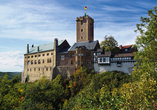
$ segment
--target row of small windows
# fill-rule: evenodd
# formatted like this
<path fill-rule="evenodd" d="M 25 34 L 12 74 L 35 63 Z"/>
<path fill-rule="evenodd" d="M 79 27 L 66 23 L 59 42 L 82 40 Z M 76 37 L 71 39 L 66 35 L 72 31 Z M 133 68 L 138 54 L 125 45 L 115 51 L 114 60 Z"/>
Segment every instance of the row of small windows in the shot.
<path fill-rule="evenodd" d="M 103 58 L 98 58 L 98 63 L 109 63 L 109 57 L 101 57 Z"/>
<path fill-rule="evenodd" d="M 29 71 L 33 71 L 31 70 L 37 71 L 41 71 L 41 68 L 33 68 L 35 69 L 31 68 L 26 70 Z M 50 70 L 50 72 L 52 68 L 50 67 L 51 68 L 46 67 L 46 71 Z"/>
<path fill-rule="evenodd" d="M 85 54 L 82 53 L 78 53 L 78 56 L 83 56 Z M 89 53 L 87 53 L 86 56 L 91 56 L 91 54 Z"/>
<path fill-rule="evenodd" d="M 35 61 L 32 60 L 30 61 L 28 61 L 27 64 L 29 65 L 32 64 L 30 65 L 34 64 L 37 64 L 37 60 L 33 60 Z M 40 62 L 45 63 L 45 62 L 44 58 L 43 60 L 38 60 L 38 64 L 40 64 L 42 63 Z M 48 60 L 47 58 L 47 63 L 51 63 L 51 58 L 49 58 Z"/>
<path fill-rule="evenodd" d="M 111 58 L 111 60 L 130 60 L 134 58 L 131 57 L 124 57 L 120 58 Z"/>
<path fill-rule="evenodd" d="M 82 53 L 78 53 L 78 56 L 83 56 L 85 54 Z M 86 53 L 86 56 L 91 56 L 91 53 Z M 74 54 L 69 55 L 72 57 L 74 57 Z"/>
<path fill-rule="evenodd" d="M 39 54 L 38 57 L 42 56 L 40 55 L 45 56 L 45 54 Z M 28 56 L 29 59 L 30 57 L 33 58 L 33 56 L 32 54 L 32 56 Z M 48 57 L 49 55 L 49 53 L 46 54 Z M 37 57 L 37 55 L 34 56 L 35 57 Z M 53 55 L 53 53 L 50 54 Z M 27 58 L 26 56 L 25 58 Z"/>

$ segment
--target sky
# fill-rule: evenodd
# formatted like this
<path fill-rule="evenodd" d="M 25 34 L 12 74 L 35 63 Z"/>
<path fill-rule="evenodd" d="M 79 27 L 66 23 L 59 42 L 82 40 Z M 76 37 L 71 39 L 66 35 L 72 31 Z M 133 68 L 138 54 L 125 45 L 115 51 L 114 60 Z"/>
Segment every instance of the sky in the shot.
<path fill-rule="evenodd" d="M 24 55 L 26 52 L 27 44 L 32 45 L 32 44 L 37 45 L 53 42 L 55 37 L 59 39 L 57 40 L 62 40 L 66 39 L 70 45 L 74 44 L 76 41 L 76 17 L 84 16 L 84 6 L 87 6 L 86 14 L 94 19 L 94 40 L 99 40 L 99 42 L 103 41 L 105 36 L 106 35 L 110 36 L 111 35 L 116 39 L 119 45 L 126 45 L 135 44 L 136 36 L 140 34 L 133 31 L 136 30 L 136 24 L 140 24 L 140 17 L 148 17 L 147 11 L 154 8 L 157 4 L 157 0 L 95 0 L 97 1 L 91 0 L 0 0 L 0 71 L 5 72 L 19 72 L 23 71 L 24 63 Z"/>

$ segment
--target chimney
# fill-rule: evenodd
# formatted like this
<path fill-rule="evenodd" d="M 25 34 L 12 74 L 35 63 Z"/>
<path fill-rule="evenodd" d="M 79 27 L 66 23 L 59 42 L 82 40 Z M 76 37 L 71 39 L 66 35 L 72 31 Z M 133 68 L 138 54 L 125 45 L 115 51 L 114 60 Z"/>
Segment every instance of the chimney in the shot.
<path fill-rule="evenodd" d="M 54 43 L 56 46 L 57 48 L 58 44 L 58 40 L 59 39 L 55 38 Z"/>
<path fill-rule="evenodd" d="M 58 43 L 58 39 L 56 37 L 54 40 L 54 67 L 58 66 L 57 65 L 57 51 Z"/>
<path fill-rule="evenodd" d="M 120 44 L 119 49 L 122 49 L 122 45 L 121 46 Z"/>
<path fill-rule="evenodd" d="M 27 55 L 29 52 L 29 44 L 27 44 Z"/>
<path fill-rule="evenodd" d="M 39 53 L 39 47 L 38 45 L 37 50 Z"/>

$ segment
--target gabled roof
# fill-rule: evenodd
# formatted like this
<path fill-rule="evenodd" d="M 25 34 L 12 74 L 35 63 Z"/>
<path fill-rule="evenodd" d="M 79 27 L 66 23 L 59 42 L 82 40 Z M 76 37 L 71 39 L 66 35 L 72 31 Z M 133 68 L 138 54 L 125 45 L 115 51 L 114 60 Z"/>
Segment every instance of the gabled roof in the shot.
<path fill-rule="evenodd" d="M 52 50 L 54 49 L 54 42 L 50 42 L 52 43 L 49 43 L 37 46 L 31 47 L 31 49 L 29 49 L 29 53 L 28 54 L 40 52 Z M 58 46 L 59 46 L 66 40 L 60 40 L 62 41 L 58 41 Z M 37 50 L 39 46 L 39 51 L 37 51 Z M 27 54 L 27 53 L 26 52 L 26 54 Z"/>
<path fill-rule="evenodd" d="M 74 43 L 73 47 L 72 45 L 71 48 L 70 47 L 68 51 L 75 51 L 76 49 L 76 47 L 85 46 L 87 50 L 94 50 L 98 42 L 99 41 L 92 41 L 88 42 L 80 42 Z"/>
<path fill-rule="evenodd" d="M 67 47 L 66 47 L 60 50 L 58 53 L 68 53 L 68 49 L 71 47 L 69 46 Z"/>

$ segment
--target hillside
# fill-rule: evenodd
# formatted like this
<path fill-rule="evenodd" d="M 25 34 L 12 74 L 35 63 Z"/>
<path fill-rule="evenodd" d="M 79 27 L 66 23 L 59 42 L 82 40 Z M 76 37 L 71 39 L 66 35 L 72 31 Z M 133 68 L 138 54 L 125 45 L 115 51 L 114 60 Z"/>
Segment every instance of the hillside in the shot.
<path fill-rule="evenodd" d="M 0 72 L 0 79 L 4 77 L 6 73 L 8 75 L 8 79 L 12 79 L 12 78 L 20 73 L 21 72 Z"/>

